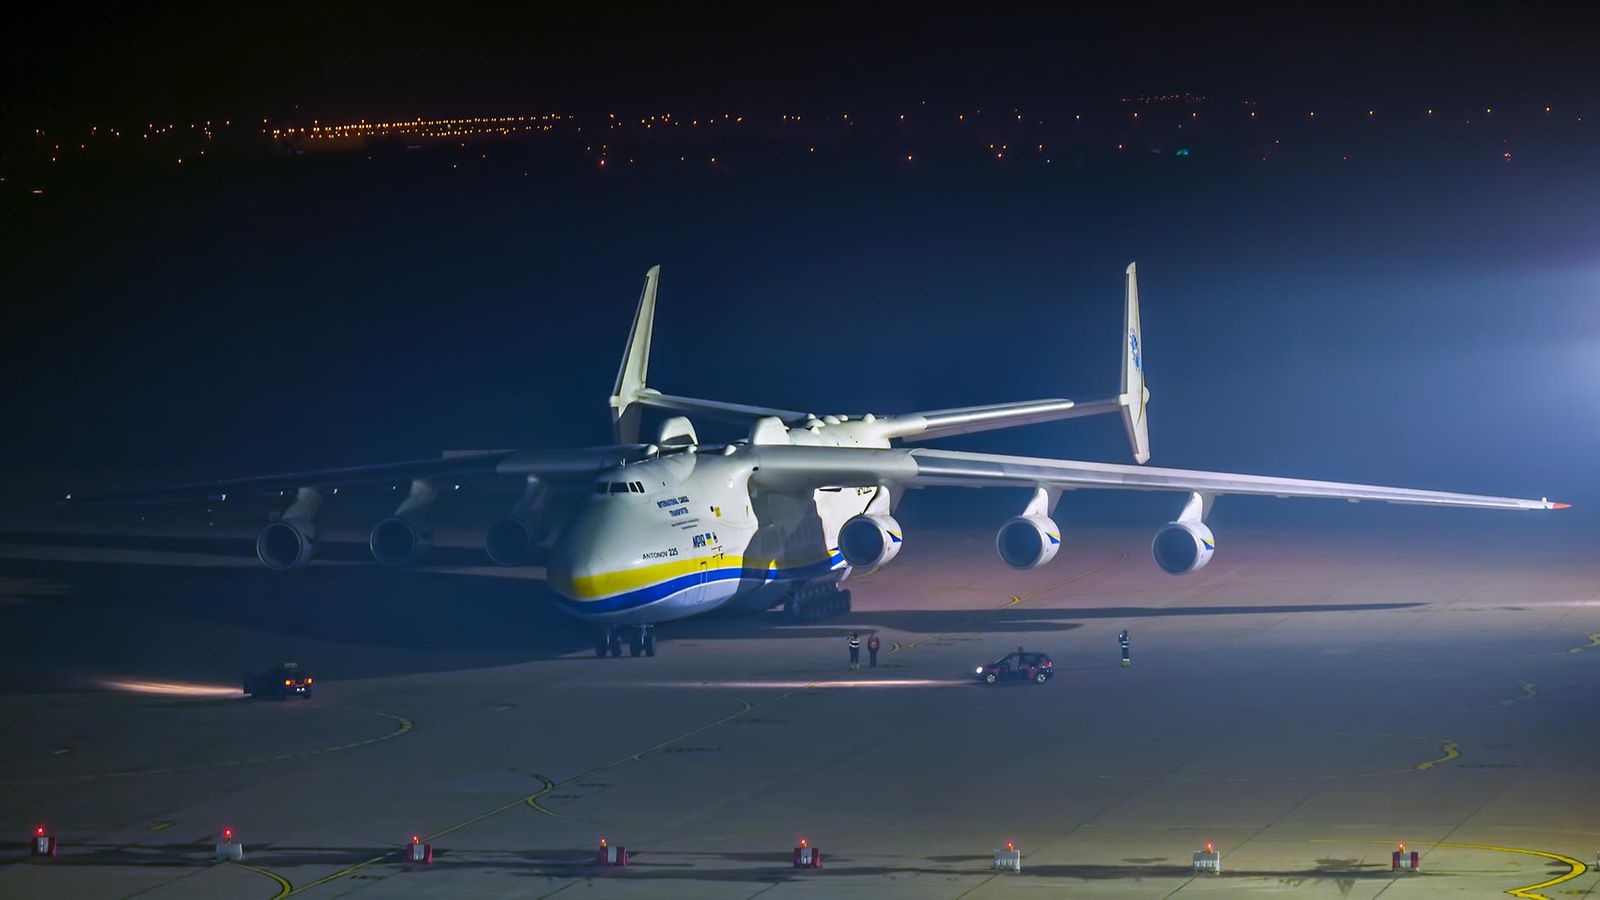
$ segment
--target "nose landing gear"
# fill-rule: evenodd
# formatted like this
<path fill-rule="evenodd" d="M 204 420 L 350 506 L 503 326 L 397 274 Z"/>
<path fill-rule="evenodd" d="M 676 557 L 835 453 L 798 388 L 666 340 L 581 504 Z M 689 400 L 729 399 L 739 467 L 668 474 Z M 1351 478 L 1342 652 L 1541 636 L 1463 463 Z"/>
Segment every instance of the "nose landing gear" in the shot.
<path fill-rule="evenodd" d="M 652 657 L 656 655 L 656 640 L 652 625 L 645 624 L 628 628 L 616 626 L 607 626 L 602 629 L 595 646 L 595 657 L 620 657 L 622 653 L 623 631 L 627 630 L 630 656 L 637 657 L 642 655 Z"/>

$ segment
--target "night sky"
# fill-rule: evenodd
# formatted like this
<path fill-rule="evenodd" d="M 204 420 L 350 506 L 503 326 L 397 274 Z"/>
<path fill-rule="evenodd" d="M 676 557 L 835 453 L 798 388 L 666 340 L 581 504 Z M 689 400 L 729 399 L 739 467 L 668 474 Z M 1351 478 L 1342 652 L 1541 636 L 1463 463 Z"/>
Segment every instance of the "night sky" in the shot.
<path fill-rule="evenodd" d="M 0 455 L 22 500 L 80 481 L 162 482 L 419 457 L 446 449 L 606 443 L 606 399 L 645 268 L 664 266 L 650 383 L 670 392 L 828 412 L 891 412 L 1053 396 L 1094 399 L 1116 391 L 1122 266 L 1138 260 L 1151 393 L 1153 464 L 1561 499 L 1575 504 L 1566 526 L 1600 526 L 1600 90 L 1593 24 L 1548 5 L 1345 7 L 1088 6 L 1081 9 L 799 6 L 685 14 L 672 7 L 528 10 L 398 4 L 242 11 L 183 6 L 38 13 L 7 30 L 0 135 L 0 279 L 8 302 L 0 364 L 7 420 Z M 978 435 L 945 446 L 1125 462 L 1121 425 L 1110 418 Z M 512 116 L 530 130 L 329 139 L 273 136 L 273 128 Z M 1217 513 L 1250 524 L 1304 516 L 1356 525 L 1383 517 L 1367 508 L 1241 500 Z M 1155 523 L 1174 498 L 1070 498 L 1070 520 Z M 1445 513 L 1389 510 L 1422 523 Z"/>

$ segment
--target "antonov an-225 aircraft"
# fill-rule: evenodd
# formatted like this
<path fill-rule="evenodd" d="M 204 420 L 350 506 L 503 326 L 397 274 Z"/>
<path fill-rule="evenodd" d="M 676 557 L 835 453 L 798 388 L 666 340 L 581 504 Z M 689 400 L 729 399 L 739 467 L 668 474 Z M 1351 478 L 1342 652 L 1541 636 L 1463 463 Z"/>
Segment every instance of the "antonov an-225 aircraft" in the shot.
<path fill-rule="evenodd" d="M 872 570 L 896 558 L 905 536 L 893 513 L 905 489 L 938 486 L 1034 488 L 1026 507 L 998 528 L 996 543 L 1001 560 L 1017 570 L 1044 566 L 1058 553 L 1063 533 L 1051 516 L 1062 491 L 1089 488 L 1187 492 L 1180 515 L 1157 531 L 1151 546 L 1156 565 L 1173 575 L 1198 571 L 1210 561 L 1217 545 L 1205 518 L 1218 494 L 1247 494 L 1516 510 L 1564 508 L 1562 503 L 1310 480 L 1143 467 L 1149 456 L 1146 385 L 1135 265 L 1126 267 L 1120 394 L 1093 402 L 1047 399 L 892 415 L 827 415 L 669 395 L 645 385 L 660 267 L 648 271 L 610 402 L 617 444 L 566 451 L 528 450 L 457 453 L 436 459 L 232 480 L 115 497 L 81 498 L 85 502 L 293 493 L 293 502 L 257 536 L 258 557 L 273 570 L 303 566 L 315 551 L 315 516 L 327 493 L 349 484 L 411 482 L 405 502 L 370 531 L 369 549 L 384 564 L 415 563 L 431 544 L 428 510 L 437 495 L 436 480 L 493 474 L 526 480 L 522 499 L 486 533 L 485 551 L 499 565 L 519 565 L 548 548 L 548 581 L 564 610 L 601 626 L 595 654 L 619 656 L 624 636 L 633 655 L 655 655 L 654 625 L 733 605 L 763 610 L 781 605 L 796 618 L 811 619 L 850 610 L 850 594 L 840 586 L 855 570 Z M 947 436 L 1106 413 L 1120 413 L 1138 466 L 893 446 Z M 640 414 L 645 407 L 751 422 L 747 438 L 722 445 L 702 446 L 688 417 L 668 416 L 651 443 L 639 443 Z M 551 497 L 576 486 L 588 494 L 559 515 Z"/>

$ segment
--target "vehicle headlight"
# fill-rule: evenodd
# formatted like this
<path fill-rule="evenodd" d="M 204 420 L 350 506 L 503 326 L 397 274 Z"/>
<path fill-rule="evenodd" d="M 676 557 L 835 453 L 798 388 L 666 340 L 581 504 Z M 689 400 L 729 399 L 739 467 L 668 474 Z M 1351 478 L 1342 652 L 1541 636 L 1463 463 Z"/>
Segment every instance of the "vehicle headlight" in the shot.
<path fill-rule="evenodd" d="M 982 674 L 984 670 L 983 667 L 979 667 L 974 671 L 978 674 Z"/>

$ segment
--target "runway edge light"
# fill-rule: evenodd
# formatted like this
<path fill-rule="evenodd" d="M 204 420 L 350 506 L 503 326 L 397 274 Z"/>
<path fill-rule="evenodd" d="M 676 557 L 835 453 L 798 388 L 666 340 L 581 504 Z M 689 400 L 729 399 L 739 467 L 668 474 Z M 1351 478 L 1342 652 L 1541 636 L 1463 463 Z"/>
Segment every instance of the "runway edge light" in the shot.
<path fill-rule="evenodd" d="M 1008 871 L 1021 873 L 1021 852 L 1016 847 L 1014 841 L 1007 840 L 1003 849 L 995 849 L 993 867 L 994 871 Z"/>
<path fill-rule="evenodd" d="M 1194 851 L 1193 858 L 1194 870 L 1198 873 L 1220 874 L 1220 854 L 1215 848 L 1213 842 L 1207 841 L 1203 850 Z"/>
<path fill-rule="evenodd" d="M 237 842 L 235 832 L 232 827 L 224 827 L 219 834 L 217 843 L 215 847 L 215 858 L 219 860 L 236 861 L 242 861 L 244 857 L 242 845 Z"/>
<path fill-rule="evenodd" d="M 628 852 L 625 846 L 617 845 L 611 845 L 606 838 L 602 837 L 599 842 L 597 853 L 597 865 L 609 867 L 629 865 Z"/>
<path fill-rule="evenodd" d="M 811 847 L 806 838 L 802 837 L 799 841 L 798 845 L 793 848 L 793 867 L 798 869 L 803 868 L 809 868 L 818 869 L 822 868 L 822 857 L 820 849 Z"/>
<path fill-rule="evenodd" d="M 44 824 L 39 824 L 34 830 L 30 844 L 30 855 L 37 857 L 54 857 L 58 855 L 59 846 L 56 837 L 49 833 Z"/>
<path fill-rule="evenodd" d="M 433 863 L 433 849 L 430 843 L 423 843 L 420 834 L 413 834 L 404 851 L 405 862 L 412 864 L 428 865 Z"/>

